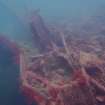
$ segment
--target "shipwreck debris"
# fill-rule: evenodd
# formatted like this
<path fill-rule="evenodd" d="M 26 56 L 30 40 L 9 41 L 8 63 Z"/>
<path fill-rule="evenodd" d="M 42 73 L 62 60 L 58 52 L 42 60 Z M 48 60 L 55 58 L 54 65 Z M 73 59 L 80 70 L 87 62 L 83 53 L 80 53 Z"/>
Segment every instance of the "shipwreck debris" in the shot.
<path fill-rule="evenodd" d="M 62 44 L 62 47 L 58 47 L 60 46 L 53 40 L 53 37 L 43 21 L 43 20 L 39 14 L 34 14 L 33 16 L 30 24 L 33 31 L 34 38 L 38 44 L 38 47 L 41 52 L 39 55 L 33 55 L 25 50 L 21 49 L 20 60 L 20 73 L 21 85 L 23 93 L 25 94 L 28 99 L 28 103 L 31 104 L 31 103 L 36 101 L 40 105 L 96 105 L 100 102 L 105 104 L 105 65 L 105 60 L 104 56 L 102 52 L 104 53 L 103 46 L 102 48 L 100 44 L 96 38 L 83 38 L 85 37 L 79 38 L 71 35 L 70 37 L 65 35 L 65 34 L 64 30 L 57 30 L 59 34 L 60 40 Z"/>
<path fill-rule="evenodd" d="M 39 13 L 34 12 L 31 19 L 30 24 L 31 29 L 33 33 L 33 37 L 35 42 L 36 45 L 37 43 L 37 47 L 38 45 L 41 51 L 46 51 L 44 50 L 48 51 L 51 50 L 52 46 L 51 39 L 51 34 L 49 30 L 46 26 L 42 18 Z"/>

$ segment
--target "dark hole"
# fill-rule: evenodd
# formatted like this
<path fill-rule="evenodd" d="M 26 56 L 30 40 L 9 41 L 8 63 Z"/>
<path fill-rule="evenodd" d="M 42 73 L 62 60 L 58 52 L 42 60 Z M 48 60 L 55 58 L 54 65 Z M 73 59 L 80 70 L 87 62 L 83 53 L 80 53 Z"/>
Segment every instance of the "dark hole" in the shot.
<path fill-rule="evenodd" d="M 94 67 L 85 67 L 87 73 L 91 76 L 95 76 L 101 73 L 100 69 L 98 67 L 92 66 Z"/>

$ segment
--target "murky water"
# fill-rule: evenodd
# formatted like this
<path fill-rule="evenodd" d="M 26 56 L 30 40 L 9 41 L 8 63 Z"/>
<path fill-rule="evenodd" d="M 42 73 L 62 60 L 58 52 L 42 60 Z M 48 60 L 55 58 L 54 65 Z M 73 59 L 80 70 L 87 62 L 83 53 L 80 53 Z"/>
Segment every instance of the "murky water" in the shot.
<path fill-rule="evenodd" d="M 41 1 L 43 0 L 0 0 L 0 24 L 0 33 L 3 34 L 7 35 L 14 38 L 19 38 L 23 36 L 27 37 L 30 33 L 29 27 L 27 26 L 26 25 L 24 20 L 27 20 L 27 18 L 31 11 L 35 10 L 40 9 L 40 14 L 46 19 L 44 20 L 55 21 L 60 21 L 72 19 L 82 19 L 87 18 L 92 15 L 93 15 L 98 12 L 100 12 L 100 9 L 104 8 L 105 4 L 105 1 L 103 0 L 69 0 L 52 0 L 52 1 L 47 0 Z"/>
<path fill-rule="evenodd" d="M 28 42 L 33 39 L 32 38 L 33 34 L 29 24 L 28 25 L 31 13 L 32 14 L 34 10 L 39 11 L 41 16 L 42 16 L 46 23 L 66 23 L 70 22 L 73 24 L 81 22 L 87 20 L 91 17 L 98 16 L 98 14 L 100 19 L 99 23 L 105 21 L 105 0 L 0 0 L 0 36 L 7 36 L 5 37 L 15 41 Z M 14 64 L 14 62 L 12 58 L 15 55 L 12 55 L 13 53 L 9 51 L 7 44 L 8 43 L 4 44 L 0 42 L 0 105 L 27 105 L 24 100 L 24 98 L 21 94 L 19 90 L 19 64 Z M 103 15 L 103 19 L 102 16 L 101 19 L 99 14 Z M 101 34 L 105 35 L 104 30 Z"/>

